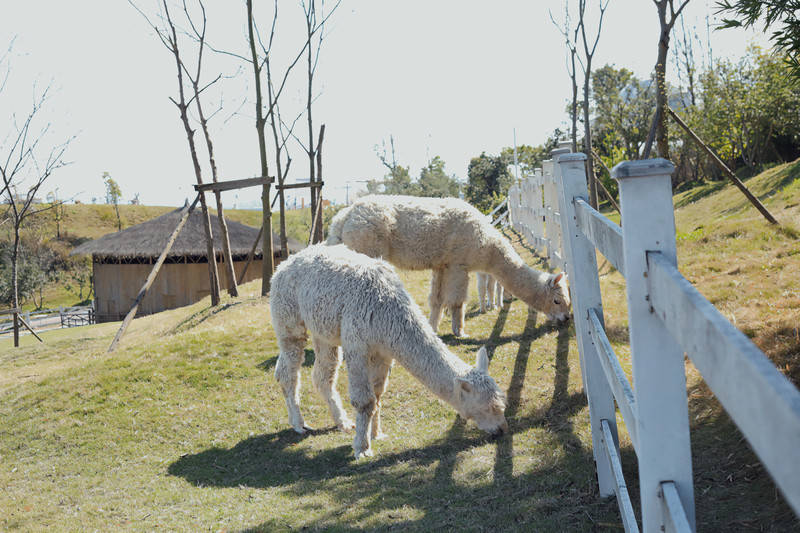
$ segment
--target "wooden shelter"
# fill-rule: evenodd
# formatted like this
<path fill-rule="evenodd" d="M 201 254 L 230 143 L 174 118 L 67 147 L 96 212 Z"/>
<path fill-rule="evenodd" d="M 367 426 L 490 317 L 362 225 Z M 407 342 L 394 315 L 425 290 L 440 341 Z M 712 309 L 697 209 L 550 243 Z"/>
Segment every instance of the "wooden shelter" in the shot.
<path fill-rule="evenodd" d="M 75 248 L 71 255 L 92 255 L 96 320 L 102 322 L 121 320 L 131 308 L 141 287 L 164 248 L 170 235 L 178 224 L 182 212 L 179 208 L 154 219 L 83 244 Z M 139 307 L 136 316 L 142 316 L 191 304 L 211 294 L 207 264 L 208 260 L 202 214 L 198 209 L 192 212 L 175 241 L 159 273 Z M 241 277 L 249 254 L 259 234 L 258 229 L 227 219 L 232 256 L 237 277 Z M 262 249 L 260 241 L 242 283 L 261 277 Z M 218 217 L 211 217 L 217 263 L 223 262 L 222 247 L 219 238 L 221 232 Z M 304 246 L 290 238 L 289 247 L 290 254 L 299 251 Z M 227 276 L 221 275 L 220 285 L 223 290 L 228 286 Z M 280 260 L 280 249 L 274 252 L 275 264 Z"/>

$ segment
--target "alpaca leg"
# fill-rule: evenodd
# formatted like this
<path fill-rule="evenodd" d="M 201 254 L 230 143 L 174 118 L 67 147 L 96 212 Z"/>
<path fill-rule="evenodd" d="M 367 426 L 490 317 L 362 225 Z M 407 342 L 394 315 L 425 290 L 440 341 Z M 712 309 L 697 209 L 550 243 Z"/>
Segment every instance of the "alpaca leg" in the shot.
<path fill-rule="evenodd" d="M 355 437 L 353 443 L 354 454 L 356 459 L 372 455 L 370 436 L 370 428 L 376 407 L 376 398 L 370 380 L 370 375 L 368 367 L 367 351 L 365 347 L 359 349 L 345 348 L 344 357 L 348 372 L 349 382 L 349 392 L 351 403 L 356 411 Z"/>
<path fill-rule="evenodd" d="M 429 322 L 435 333 L 438 329 L 438 327 L 442 314 L 442 289 L 443 271 L 439 269 L 432 270 L 431 289 L 429 297 L 430 313 Z"/>
<path fill-rule="evenodd" d="M 496 295 L 495 300 L 496 302 L 498 307 L 502 307 L 504 303 L 504 289 L 501 283 L 498 281 L 496 284 Z"/>
<path fill-rule="evenodd" d="M 307 339 L 304 331 L 301 337 L 279 336 L 278 341 L 280 351 L 275 370 L 275 375 L 282 388 L 284 394 L 288 412 L 289 423 L 297 433 L 302 434 L 311 428 L 306 425 L 299 407 L 299 391 L 300 369 L 304 356 L 304 348 Z"/>
<path fill-rule="evenodd" d="M 487 275 L 488 310 L 493 310 L 499 305 L 495 298 L 495 292 L 497 283 L 495 278 L 491 275 Z"/>
<path fill-rule="evenodd" d="M 487 310 L 487 296 L 488 274 L 478 272 L 476 276 L 480 310 L 481 313 L 485 313 Z"/>
<path fill-rule="evenodd" d="M 372 360 L 370 367 L 370 377 L 374 394 L 376 398 L 376 410 L 372 421 L 371 430 L 371 436 L 375 441 L 387 437 L 382 431 L 380 417 L 381 411 L 381 397 L 385 391 L 388 378 L 393 362 L 392 360 L 387 361 L 382 358 L 377 357 Z"/>
<path fill-rule="evenodd" d="M 452 324 L 452 331 L 455 336 L 464 336 L 464 304 L 467 299 L 468 293 L 469 276 L 466 268 L 460 267 L 450 267 L 444 271 L 442 278 L 442 286 L 444 298 L 444 304 L 450 308 Z"/>
<path fill-rule="evenodd" d="M 320 341 L 314 338 L 313 342 L 315 354 L 315 360 L 312 372 L 312 380 L 316 389 L 327 403 L 334 421 L 338 428 L 343 431 L 349 431 L 353 429 L 354 425 L 347 415 L 343 408 L 340 396 L 336 388 L 336 383 L 338 375 L 338 369 L 341 363 L 341 354 L 339 348 Z"/>

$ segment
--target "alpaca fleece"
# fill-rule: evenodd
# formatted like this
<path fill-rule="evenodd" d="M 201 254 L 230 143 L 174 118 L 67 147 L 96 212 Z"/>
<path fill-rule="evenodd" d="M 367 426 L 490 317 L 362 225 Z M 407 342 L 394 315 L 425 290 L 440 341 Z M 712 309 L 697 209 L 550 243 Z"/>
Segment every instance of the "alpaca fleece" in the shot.
<path fill-rule="evenodd" d="M 380 420 L 380 402 L 394 359 L 440 398 L 450 404 L 465 418 L 474 420 L 481 429 L 493 433 L 503 432 L 507 427 L 503 413 L 505 406 L 504 396 L 488 373 L 488 358 L 484 347 L 478 352 L 478 363 L 474 369 L 451 353 L 431 328 L 389 264 L 356 252 L 344 246 L 315 245 L 291 256 L 279 266 L 272 279 L 270 305 L 272 321 L 280 349 L 275 374 L 285 394 L 290 424 L 300 434 L 308 429 L 299 408 L 299 377 L 308 331 L 311 332 L 315 355 L 312 379 L 316 388 L 328 404 L 334 420 L 340 429 L 347 430 L 354 427 L 343 408 L 335 386 L 337 371 L 343 358 L 348 370 L 350 400 L 356 412 L 354 451 L 356 458 L 371 454 L 370 439 L 381 437 Z"/>
<path fill-rule="evenodd" d="M 332 220 L 327 241 L 331 245 L 342 243 L 355 250 L 373 257 L 380 257 L 398 267 L 412 270 L 433 269 L 429 302 L 431 310 L 430 323 L 436 331 L 444 306 L 451 309 L 453 334 L 463 336 L 464 304 L 468 296 L 469 271 L 489 273 L 507 290 L 535 309 L 561 321 L 568 317 L 570 301 L 565 276 L 548 274 L 527 266 L 508 241 L 477 209 L 462 200 L 451 198 L 427 198 L 404 196 L 373 195 L 361 198 L 351 206 L 340 211 Z"/>

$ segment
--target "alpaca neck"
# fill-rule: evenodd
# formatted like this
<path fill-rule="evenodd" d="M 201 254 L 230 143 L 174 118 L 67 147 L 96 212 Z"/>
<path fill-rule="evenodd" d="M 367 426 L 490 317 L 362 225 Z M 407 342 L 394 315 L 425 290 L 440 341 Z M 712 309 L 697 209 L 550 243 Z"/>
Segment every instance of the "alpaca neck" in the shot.
<path fill-rule="evenodd" d="M 413 333 L 388 346 L 391 356 L 410 373 L 441 399 L 458 409 L 455 396 L 454 387 L 456 378 L 465 376 L 470 369 L 469 365 L 450 352 L 443 343 L 426 324 L 412 324 Z"/>
<path fill-rule="evenodd" d="M 490 264 L 486 266 L 486 271 L 494 276 L 502 285 L 506 289 L 529 305 L 536 307 L 538 302 L 545 296 L 546 283 L 550 275 L 532 268 L 525 264 L 521 257 L 514 251 L 510 244 L 503 242 L 492 249 Z"/>

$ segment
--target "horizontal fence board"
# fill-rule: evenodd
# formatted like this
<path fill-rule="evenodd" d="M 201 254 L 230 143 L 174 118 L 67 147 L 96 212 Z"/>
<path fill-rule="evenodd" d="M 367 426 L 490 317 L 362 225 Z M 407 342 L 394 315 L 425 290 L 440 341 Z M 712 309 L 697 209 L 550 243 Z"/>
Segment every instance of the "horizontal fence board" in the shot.
<path fill-rule="evenodd" d="M 693 533 L 693 530 L 689 523 L 674 482 L 669 481 L 661 483 L 662 499 L 664 508 L 665 526 L 667 531 L 678 533 Z"/>
<path fill-rule="evenodd" d="M 782 491 L 795 513 L 800 515 L 800 392 L 745 335 L 740 332 L 707 300 L 659 253 L 648 253 L 648 268 L 651 305 L 668 329 L 688 354 L 710 387 L 749 442 Z"/>
<path fill-rule="evenodd" d="M 606 335 L 596 310 L 589 309 L 589 321 L 592 335 L 598 348 L 597 352 L 606 377 L 618 406 L 635 449 L 638 449 L 638 428 L 635 397 L 631 386 Z"/>
<path fill-rule="evenodd" d="M 622 232 L 620 226 L 613 222 L 593 208 L 581 198 L 575 198 L 575 210 L 578 225 L 587 237 L 610 263 L 621 273 L 625 276 Z"/>
<path fill-rule="evenodd" d="M 632 504 L 624 477 L 620 458 L 616 450 L 616 446 L 610 426 L 609 422 L 604 419 L 601 422 L 604 448 L 612 468 L 615 482 L 615 491 L 622 521 L 626 533 L 639 533 L 638 525 Z"/>

